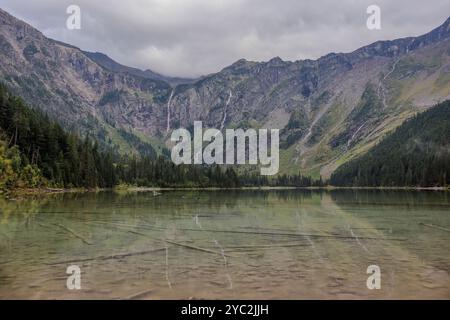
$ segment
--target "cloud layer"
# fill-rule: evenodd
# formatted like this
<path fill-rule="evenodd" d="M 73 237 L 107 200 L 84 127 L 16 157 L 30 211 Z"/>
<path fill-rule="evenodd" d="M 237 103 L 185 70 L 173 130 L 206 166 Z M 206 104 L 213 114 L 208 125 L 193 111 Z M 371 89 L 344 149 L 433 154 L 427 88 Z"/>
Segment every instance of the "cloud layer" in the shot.
<path fill-rule="evenodd" d="M 241 58 L 258 61 L 263 61 L 278 56 L 285 60 L 314 59 L 330 52 L 348 52 L 378 40 L 419 35 L 427 32 L 441 24 L 450 15 L 450 2 L 446 0 L 425 1 L 421 0 L 376 0 L 381 9 L 382 30 L 367 30 L 366 23 L 368 6 L 374 4 L 374 0 L 317 0 L 313 1 L 299 0 L 129 0 L 125 1 L 87 0 L 42 0 L 38 1 L 20 0 L 2 0 L 1 8 L 42 30 L 46 36 L 75 45 L 85 50 L 103 52 L 123 64 L 144 69 L 151 69 L 166 75 L 192 77 L 215 72 Z M 66 8 L 72 4 L 80 5 L 82 16 L 82 30 L 67 30 L 66 25 Z"/>

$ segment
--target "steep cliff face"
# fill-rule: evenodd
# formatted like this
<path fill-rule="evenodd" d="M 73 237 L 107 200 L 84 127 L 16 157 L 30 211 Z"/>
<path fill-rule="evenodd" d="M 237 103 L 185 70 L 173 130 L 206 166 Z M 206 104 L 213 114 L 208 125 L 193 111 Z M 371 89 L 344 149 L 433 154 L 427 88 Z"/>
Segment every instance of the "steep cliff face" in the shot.
<path fill-rule="evenodd" d="M 30 103 L 46 111 L 66 126 L 92 132 L 108 144 L 118 147 L 121 152 L 141 152 L 137 145 L 146 144 L 159 148 L 167 141 L 171 129 L 182 127 L 191 128 L 194 120 L 203 120 L 206 126 L 217 128 L 237 127 L 276 128 L 281 129 L 281 171 L 285 173 L 301 171 L 316 176 L 320 174 L 326 177 L 340 164 L 368 150 L 385 134 L 400 124 L 412 114 L 450 96 L 450 19 L 430 33 L 419 37 L 377 42 L 350 53 L 329 54 L 317 60 L 289 61 L 274 58 L 267 62 L 256 62 L 240 60 L 217 73 L 194 80 L 168 78 L 148 71 L 143 71 L 120 65 L 102 54 L 92 54 L 47 38 L 38 31 L 0 10 L 0 78 Z"/>
<path fill-rule="evenodd" d="M 106 141 L 110 140 L 125 152 L 136 151 L 134 147 L 121 136 L 120 129 L 141 130 L 149 135 L 156 134 L 158 127 L 162 124 L 165 110 L 159 108 L 171 92 L 171 86 L 164 81 L 141 77 L 125 72 L 113 72 L 101 66 L 76 47 L 48 39 L 35 29 L 0 10 L 0 73 L 2 80 L 29 103 L 45 111 L 67 127 L 87 131 Z M 138 117 L 146 117 L 144 127 Z"/>

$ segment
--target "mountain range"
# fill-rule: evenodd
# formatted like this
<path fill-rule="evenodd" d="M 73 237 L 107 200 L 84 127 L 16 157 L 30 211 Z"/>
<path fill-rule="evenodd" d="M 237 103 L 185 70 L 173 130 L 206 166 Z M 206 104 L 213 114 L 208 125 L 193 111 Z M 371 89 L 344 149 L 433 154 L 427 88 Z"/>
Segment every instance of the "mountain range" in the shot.
<path fill-rule="evenodd" d="M 277 57 L 265 62 L 255 62 L 242 59 L 216 73 L 193 79 L 166 77 L 150 70 L 141 70 L 122 65 L 102 53 L 86 52 L 76 47 L 46 37 L 38 30 L 0 9 L 0 81 L 31 105 L 43 111 L 70 130 L 77 130 L 95 137 L 104 144 L 123 154 L 161 154 L 169 146 L 170 131 L 179 127 L 191 128 L 195 120 L 202 120 L 205 126 L 221 129 L 228 128 L 280 128 L 280 173 L 299 173 L 327 178 L 341 165 L 365 153 L 372 148 L 384 137 L 407 119 L 441 101 L 450 98 L 450 17 L 440 26 L 424 35 L 388 41 L 379 41 L 349 53 L 331 53 L 316 60 L 284 61 Z"/>

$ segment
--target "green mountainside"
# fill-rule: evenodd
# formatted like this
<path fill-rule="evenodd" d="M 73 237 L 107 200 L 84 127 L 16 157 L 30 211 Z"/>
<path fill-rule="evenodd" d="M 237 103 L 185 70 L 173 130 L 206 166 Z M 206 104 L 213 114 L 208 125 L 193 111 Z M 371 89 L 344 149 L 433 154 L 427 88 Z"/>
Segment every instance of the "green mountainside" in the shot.
<path fill-rule="evenodd" d="M 416 186 L 429 187 L 439 186 L 444 187 L 450 185 L 450 101 L 445 101 L 420 114 L 406 121 L 387 137 L 362 156 L 346 163 L 339 167 L 333 174 L 330 181 L 334 186 L 405 186 L 412 187 Z"/>

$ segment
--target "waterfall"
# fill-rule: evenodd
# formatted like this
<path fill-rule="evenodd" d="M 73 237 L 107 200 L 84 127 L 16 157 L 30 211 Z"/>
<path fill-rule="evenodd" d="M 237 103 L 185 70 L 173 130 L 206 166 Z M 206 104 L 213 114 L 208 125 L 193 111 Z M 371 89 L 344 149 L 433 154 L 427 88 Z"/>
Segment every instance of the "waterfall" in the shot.
<path fill-rule="evenodd" d="M 167 104 L 167 132 L 169 132 L 170 128 L 170 106 L 173 96 L 174 92 L 173 88 L 172 90 Z"/>
<path fill-rule="evenodd" d="M 230 89 L 229 94 L 229 96 L 225 105 L 224 111 L 224 115 L 223 119 L 221 123 L 220 130 L 222 130 L 225 124 L 227 116 L 227 109 L 231 101 L 232 96 L 232 92 Z"/>

